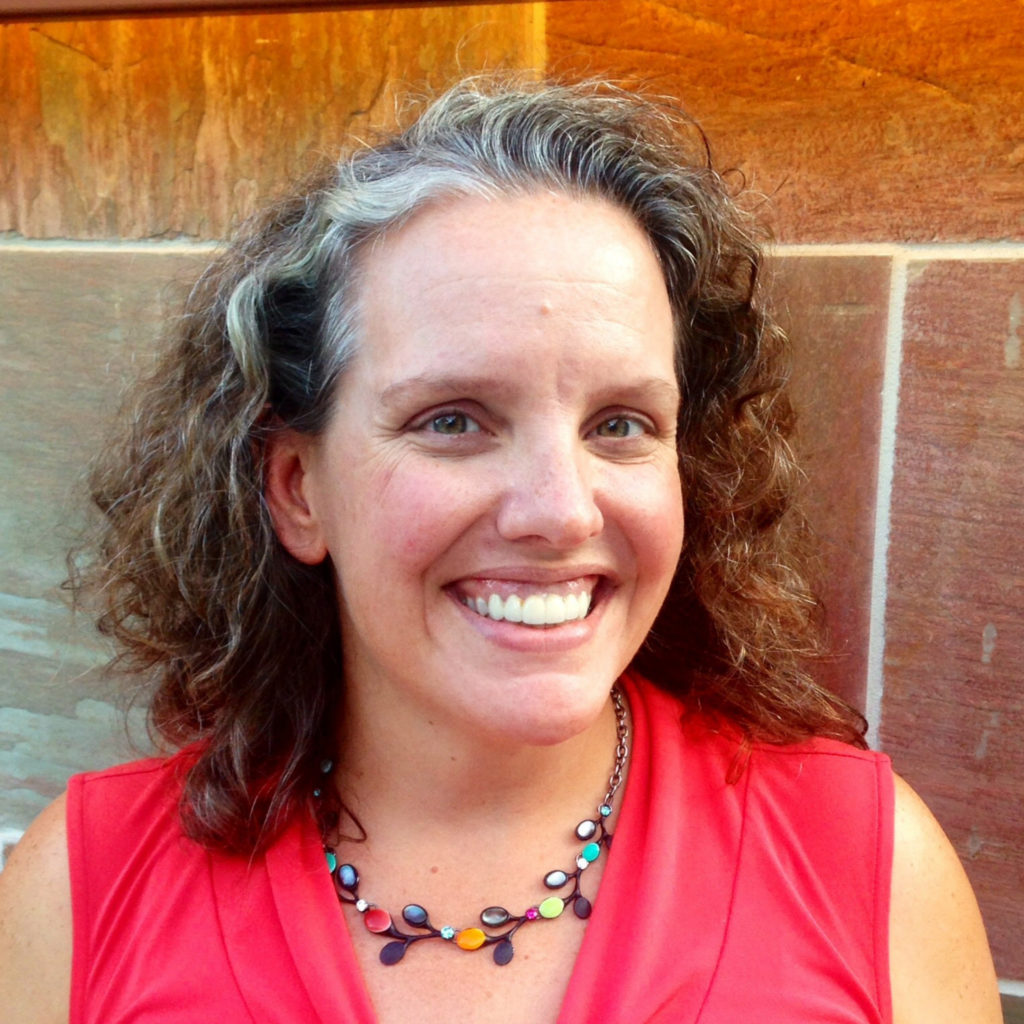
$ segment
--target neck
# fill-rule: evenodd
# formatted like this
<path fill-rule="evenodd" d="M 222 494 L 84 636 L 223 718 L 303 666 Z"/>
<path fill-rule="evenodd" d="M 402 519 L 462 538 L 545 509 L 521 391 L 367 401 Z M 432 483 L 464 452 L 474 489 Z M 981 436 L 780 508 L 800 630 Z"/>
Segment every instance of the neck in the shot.
<path fill-rule="evenodd" d="M 495 964 L 508 964 L 514 953 L 512 941 L 519 929 L 540 919 L 560 917 L 569 907 L 577 917 L 587 918 L 604 868 L 602 852 L 607 850 L 614 821 L 613 803 L 624 778 L 628 754 L 628 722 L 623 696 L 617 691 L 609 702 L 613 740 L 612 768 L 602 793 L 589 808 L 572 807 L 574 826 L 567 826 L 571 812 L 549 787 L 534 807 L 522 803 L 524 791 L 536 797 L 537 782 L 551 782 L 552 766 L 579 769 L 579 763 L 562 755 L 584 753 L 604 730 L 605 712 L 585 735 L 554 749 L 507 751 L 504 778 L 518 778 L 515 786 L 502 785 L 498 796 L 481 795 L 481 777 L 458 763 L 458 758 L 433 758 L 443 767 L 446 779 L 458 778 L 454 786 L 410 787 L 408 770 L 379 772 L 371 791 L 379 802 L 384 796 L 392 814 L 398 812 L 399 829 L 389 832 L 388 813 L 379 813 L 368 827 L 368 842 L 356 852 L 343 842 L 328 855 L 339 898 L 362 914 L 365 928 L 392 940 L 379 951 L 384 964 L 398 963 L 411 945 L 426 938 L 452 941 L 468 950 L 492 945 Z M 369 869 L 366 877 L 391 880 L 392 893 L 406 905 L 400 922 L 360 890 L 360 870 L 349 863 L 356 858 Z M 435 905 L 435 899 L 471 922 L 474 903 L 486 933 L 474 924 L 463 930 L 432 924 L 424 904 Z M 524 875 L 540 862 L 549 864 L 542 877 L 547 895 L 537 894 L 537 883 L 524 887 Z M 356 742 L 347 747 L 350 766 L 340 777 L 353 781 L 351 761 L 361 749 Z M 424 871 L 429 873 L 413 890 L 399 880 Z M 451 796 L 455 788 L 465 798 L 453 804 L 438 800 L 438 792 Z M 439 878 L 438 863 L 446 864 L 449 878 Z M 562 835 L 556 838 L 554 819 L 561 817 Z M 474 786 L 468 790 L 461 778 L 469 774 Z M 530 773 L 524 780 L 514 768 L 524 767 Z M 485 896 L 500 891 L 501 904 Z M 561 785 L 580 771 L 558 777 Z M 505 907 L 525 903 L 518 913 Z M 565 838 L 571 834 L 571 861 Z M 364 802 L 348 796 L 349 806 Z M 585 875 L 589 896 L 580 887 Z"/>
<path fill-rule="evenodd" d="M 433 829 L 450 841 L 454 829 L 477 831 L 500 822 L 503 830 L 513 821 L 525 827 L 543 827 L 546 819 L 556 819 L 564 827 L 578 815 L 591 813 L 607 788 L 616 742 L 616 713 L 609 698 L 589 727 L 557 744 L 542 745 L 504 742 L 498 737 L 468 733 L 440 720 L 426 720 L 402 706 L 384 716 L 366 714 L 357 700 L 349 702 L 340 739 L 335 781 L 344 802 L 359 818 L 371 838 L 390 832 L 392 823 L 413 824 L 425 839 Z"/>

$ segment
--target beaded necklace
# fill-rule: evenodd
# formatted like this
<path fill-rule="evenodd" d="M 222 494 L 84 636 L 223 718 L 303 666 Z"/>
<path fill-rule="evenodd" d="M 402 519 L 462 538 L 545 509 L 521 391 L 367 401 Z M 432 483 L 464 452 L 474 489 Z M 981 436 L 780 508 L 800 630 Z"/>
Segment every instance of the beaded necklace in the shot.
<path fill-rule="evenodd" d="M 362 916 L 364 925 L 369 932 L 391 939 L 380 951 L 380 961 L 387 966 L 399 963 L 412 943 L 432 939 L 439 939 L 467 951 L 493 946 L 493 961 L 500 966 L 508 965 L 514 954 L 512 939 L 516 932 L 528 922 L 556 919 L 570 905 L 577 918 L 586 919 L 591 915 L 592 903 L 581 893 L 580 882 L 584 871 L 599 858 L 602 849 L 610 850 L 612 835 L 605 825 L 613 810 L 613 798 L 621 784 L 629 753 L 629 733 L 625 702 L 617 685 L 611 692 L 616 715 L 617 737 L 614 765 L 606 792 L 595 817 L 582 820 L 574 830 L 575 837 L 585 843 L 576 858 L 574 871 L 553 870 L 544 875 L 543 883 L 548 890 L 563 890 L 571 884 L 569 895 L 550 895 L 518 916 L 499 906 L 486 907 L 479 915 L 481 923 L 488 929 L 506 929 L 502 931 L 487 931 L 475 926 L 458 929 L 446 924 L 437 929 L 431 922 L 428 912 L 422 905 L 411 903 L 403 907 L 400 926 L 387 910 L 359 896 L 360 875 L 352 863 L 339 863 L 335 850 L 328 842 L 325 823 L 318 813 L 324 851 L 339 902 L 353 905 Z M 333 772 L 333 763 L 325 760 L 320 767 L 325 776 Z M 319 810 L 322 790 L 318 787 L 314 792 Z"/>

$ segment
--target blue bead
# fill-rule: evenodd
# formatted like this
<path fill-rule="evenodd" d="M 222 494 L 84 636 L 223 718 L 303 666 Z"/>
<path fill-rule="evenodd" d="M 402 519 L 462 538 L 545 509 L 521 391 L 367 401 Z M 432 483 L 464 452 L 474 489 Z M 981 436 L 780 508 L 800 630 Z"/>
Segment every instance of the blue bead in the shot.
<path fill-rule="evenodd" d="M 345 889 L 351 891 L 355 890 L 358 884 L 358 874 L 353 865 L 345 863 L 341 865 L 337 870 L 337 878 L 340 885 Z"/>
<path fill-rule="evenodd" d="M 612 807 L 608 804 L 604 804 L 600 806 L 599 811 L 602 817 L 607 817 L 611 815 L 612 811 Z"/>
<path fill-rule="evenodd" d="M 426 924 L 428 917 L 426 909 L 419 905 L 413 904 L 409 904 L 403 908 L 403 918 L 409 924 L 415 927 L 421 927 Z"/>
<path fill-rule="evenodd" d="M 443 926 L 440 930 L 441 937 L 446 940 L 450 940 L 454 938 L 455 934 L 455 929 L 450 926 Z"/>

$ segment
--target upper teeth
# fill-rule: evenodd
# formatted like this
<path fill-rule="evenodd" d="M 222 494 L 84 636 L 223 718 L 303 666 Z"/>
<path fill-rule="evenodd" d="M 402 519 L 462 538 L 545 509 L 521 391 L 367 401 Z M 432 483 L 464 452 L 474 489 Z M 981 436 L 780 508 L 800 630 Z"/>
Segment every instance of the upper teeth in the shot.
<path fill-rule="evenodd" d="M 545 626 L 580 620 L 586 617 L 591 601 L 589 592 L 568 593 L 564 596 L 556 594 L 536 594 L 521 598 L 516 594 L 504 599 L 492 592 L 488 597 L 464 598 L 464 603 L 481 615 L 497 621 L 503 620 L 533 626 Z"/>

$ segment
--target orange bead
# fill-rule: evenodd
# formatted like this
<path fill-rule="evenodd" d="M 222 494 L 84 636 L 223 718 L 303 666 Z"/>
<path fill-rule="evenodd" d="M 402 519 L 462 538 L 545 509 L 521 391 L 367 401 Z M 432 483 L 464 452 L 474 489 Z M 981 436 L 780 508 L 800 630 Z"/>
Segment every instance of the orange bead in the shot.
<path fill-rule="evenodd" d="M 481 947 L 484 943 L 486 939 L 485 933 L 480 928 L 468 928 L 459 932 L 455 940 L 456 944 L 461 948 L 465 950 L 475 950 Z"/>

